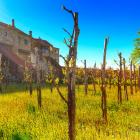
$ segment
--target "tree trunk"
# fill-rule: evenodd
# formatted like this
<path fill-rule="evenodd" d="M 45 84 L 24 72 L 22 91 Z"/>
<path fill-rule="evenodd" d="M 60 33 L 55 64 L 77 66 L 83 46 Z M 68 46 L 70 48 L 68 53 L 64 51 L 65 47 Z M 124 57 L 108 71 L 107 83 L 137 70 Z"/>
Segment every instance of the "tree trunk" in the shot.
<path fill-rule="evenodd" d="M 132 60 L 130 63 L 130 92 L 132 96 L 133 94 L 133 81 L 132 68 Z"/>
<path fill-rule="evenodd" d="M 102 81 L 102 87 L 101 85 L 102 94 L 101 103 L 102 101 L 101 105 L 102 109 L 102 114 L 103 120 L 106 124 L 107 122 L 107 103 L 106 88 L 105 78 L 106 66 L 106 54 L 107 50 L 108 38 L 105 39 L 104 50 L 103 58 L 102 73 L 102 77 L 101 75 Z"/>
<path fill-rule="evenodd" d="M 38 107 L 41 108 L 42 106 L 42 100 L 41 87 L 40 85 L 37 85 L 37 95 L 38 103 Z"/>
<path fill-rule="evenodd" d="M 118 78 L 118 103 L 120 103 L 121 105 L 122 101 L 122 93 L 121 89 L 122 85 L 122 55 L 123 54 L 119 53 L 120 65 L 119 73 Z"/>
<path fill-rule="evenodd" d="M 127 83 L 126 72 L 126 68 L 125 64 L 126 62 L 124 57 L 123 59 L 123 65 L 124 73 L 123 71 L 124 83 L 124 88 L 125 98 L 128 102 L 128 96 L 127 87 Z"/>
<path fill-rule="evenodd" d="M 68 130 L 69 135 L 69 139 L 71 140 L 75 140 L 76 137 L 75 132 L 75 121 L 76 113 L 75 109 L 76 111 L 75 95 L 76 73 L 76 65 L 77 55 L 78 39 L 80 31 L 78 25 L 78 14 L 77 12 L 73 13 L 73 12 L 69 10 L 64 7 L 64 9 L 68 12 L 72 14 L 74 21 L 74 26 L 73 33 L 71 37 L 71 40 L 69 48 L 70 48 L 69 53 L 69 59 L 72 63 L 70 67 L 69 66 L 68 79 L 68 116 L 69 122 L 68 120 L 69 132 Z M 74 40 L 74 45 L 72 45 L 72 40 Z"/>
<path fill-rule="evenodd" d="M 69 126 L 69 136 L 70 140 L 75 140 L 75 115 L 76 117 L 75 112 L 76 107 L 75 100 L 75 86 L 74 81 L 75 83 L 74 78 L 74 77 L 73 73 L 69 73 L 69 77 L 68 92 L 68 112 L 69 124 L 68 122 Z"/>
<path fill-rule="evenodd" d="M 84 69 L 85 73 L 84 78 L 85 92 L 85 95 L 87 95 L 88 91 L 88 80 L 87 82 L 88 78 L 87 73 L 86 60 L 84 60 Z"/>
<path fill-rule="evenodd" d="M 136 67 L 137 66 L 133 65 L 134 73 L 134 81 L 135 89 L 135 93 L 137 93 L 137 87 L 136 74 Z"/>

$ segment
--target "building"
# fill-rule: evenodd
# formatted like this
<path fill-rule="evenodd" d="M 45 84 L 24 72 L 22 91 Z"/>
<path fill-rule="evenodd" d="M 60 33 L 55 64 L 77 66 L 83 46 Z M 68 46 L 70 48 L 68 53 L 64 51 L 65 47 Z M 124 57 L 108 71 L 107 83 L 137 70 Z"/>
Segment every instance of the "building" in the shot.
<path fill-rule="evenodd" d="M 54 47 L 54 46 L 47 41 L 46 40 L 38 39 L 32 37 L 32 31 L 29 31 L 29 34 L 27 34 L 20 30 L 16 28 L 14 20 L 12 20 L 12 25 L 10 25 L 0 22 L 0 61 L 1 67 L 3 70 L 5 74 L 6 79 L 10 80 L 11 81 L 22 79 L 23 75 L 23 71 L 26 64 L 29 68 L 36 69 L 36 67 L 39 67 L 43 72 L 47 72 L 48 71 L 49 63 L 48 64 L 47 58 L 48 56 L 52 58 L 57 62 L 59 63 L 59 49 Z"/>

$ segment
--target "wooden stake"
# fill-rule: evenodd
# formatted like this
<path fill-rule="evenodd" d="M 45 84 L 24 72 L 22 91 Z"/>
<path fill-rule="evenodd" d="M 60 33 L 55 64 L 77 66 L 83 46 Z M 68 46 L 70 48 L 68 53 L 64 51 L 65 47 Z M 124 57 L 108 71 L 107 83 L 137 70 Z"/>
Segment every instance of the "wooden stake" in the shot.
<path fill-rule="evenodd" d="M 104 44 L 104 49 L 103 58 L 102 73 L 102 77 L 101 75 L 102 80 L 102 84 L 101 88 L 102 92 L 101 103 L 102 101 L 101 105 L 102 109 L 102 114 L 103 120 L 106 124 L 107 122 L 107 102 L 106 87 L 105 79 L 106 69 L 106 58 L 107 46 L 109 39 L 110 38 L 106 38 Z"/>

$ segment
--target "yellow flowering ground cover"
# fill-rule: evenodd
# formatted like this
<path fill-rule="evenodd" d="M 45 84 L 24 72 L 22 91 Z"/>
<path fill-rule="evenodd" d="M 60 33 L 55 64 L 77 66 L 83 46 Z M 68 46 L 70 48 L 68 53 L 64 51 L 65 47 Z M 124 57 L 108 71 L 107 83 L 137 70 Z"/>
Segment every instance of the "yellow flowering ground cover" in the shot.
<path fill-rule="evenodd" d="M 42 89 L 42 103 L 43 105 L 41 110 L 38 109 L 37 102 L 37 95 L 36 91 L 33 92 L 33 96 L 30 96 L 28 92 L 23 91 L 12 93 L 5 93 L 0 95 L 0 140 L 68 140 L 67 108 L 66 104 L 63 102 L 56 91 L 55 89 L 52 94 L 48 88 Z M 92 87 L 89 87 L 88 96 L 84 95 L 84 90 L 82 85 L 79 90 L 76 90 L 76 103 L 77 107 L 76 114 L 76 139 L 79 140 L 120 140 L 140 140 L 140 92 L 136 93 L 132 96 L 129 95 L 129 101 L 123 101 L 122 105 L 117 105 L 117 88 L 113 88 L 112 90 L 107 89 L 108 99 L 108 125 L 106 128 L 101 122 L 101 111 L 100 107 L 101 93 L 99 87 L 97 93 L 93 94 Z M 61 89 L 66 97 L 66 88 L 61 88 Z"/>

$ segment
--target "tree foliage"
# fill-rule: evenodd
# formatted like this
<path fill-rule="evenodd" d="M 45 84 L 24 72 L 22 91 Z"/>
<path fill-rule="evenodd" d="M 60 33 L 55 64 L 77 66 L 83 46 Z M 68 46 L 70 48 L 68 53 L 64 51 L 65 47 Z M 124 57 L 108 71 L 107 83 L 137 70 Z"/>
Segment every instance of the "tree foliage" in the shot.
<path fill-rule="evenodd" d="M 138 38 L 137 38 L 133 41 L 135 41 L 134 46 L 135 44 L 135 47 L 131 54 L 131 58 L 134 64 L 135 63 L 140 63 L 140 37 Z M 140 35 L 140 32 L 138 32 L 138 35 Z"/>

